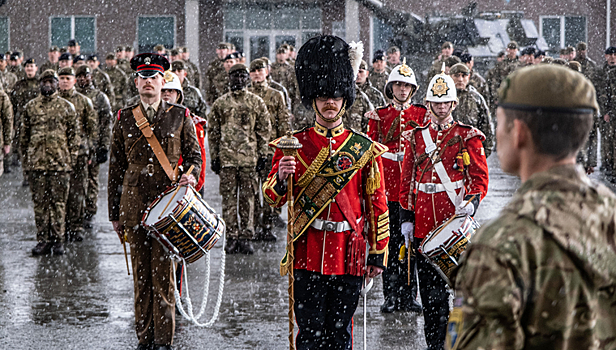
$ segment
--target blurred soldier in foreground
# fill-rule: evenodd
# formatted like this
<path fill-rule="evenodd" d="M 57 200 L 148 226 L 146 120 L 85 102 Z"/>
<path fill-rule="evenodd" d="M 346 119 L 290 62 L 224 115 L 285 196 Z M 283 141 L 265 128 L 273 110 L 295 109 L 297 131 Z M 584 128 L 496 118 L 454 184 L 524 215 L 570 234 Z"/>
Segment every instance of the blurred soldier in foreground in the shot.
<path fill-rule="evenodd" d="M 229 69 L 230 91 L 219 98 L 212 106 L 208 119 L 208 138 L 210 149 L 212 171 L 220 175 L 220 193 L 223 197 L 222 202 L 223 218 L 226 224 L 227 236 L 225 251 L 229 254 L 253 254 L 254 249 L 250 241 L 255 238 L 254 223 L 254 214 L 257 172 L 267 167 L 267 146 L 271 132 L 270 116 L 266 105 L 260 97 L 246 90 L 250 80 L 248 68 L 242 64 L 237 64 Z M 238 213 L 241 220 L 238 223 Z"/>
<path fill-rule="evenodd" d="M 271 132 L 267 140 L 269 142 L 285 135 L 290 130 L 290 114 L 285 104 L 284 98 L 281 92 L 270 87 L 266 79 L 268 72 L 267 63 L 259 58 L 250 63 L 250 71 L 251 85 L 247 90 L 262 98 L 266 105 L 270 116 Z M 254 222 L 258 240 L 275 241 L 277 238 L 272 231 L 272 227 L 279 216 L 280 212 L 280 208 L 273 208 L 266 203 L 261 204 L 259 191 L 255 191 L 255 201 Z M 266 181 L 271 168 L 273 154 L 273 150 L 268 149 L 267 158 L 265 166 L 257 172 L 257 189 L 261 187 Z M 262 217 L 260 222 L 259 220 L 260 215 Z"/>
<path fill-rule="evenodd" d="M 68 197 L 71 167 L 76 161 L 81 142 L 78 132 L 77 120 L 73 104 L 58 96 L 58 77 L 55 71 L 47 70 L 40 76 L 40 90 L 41 94 L 25 106 L 20 136 L 20 144 L 23 161 L 24 172 L 30 177 L 32 197 L 34 204 L 34 209 L 38 243 L 32 251 L 33 256 L 52 253 L 56 255 L 64 254 L 63 240 L 64 240 L 66 204 Z"/>
<path fill-rule="evenodd" d="M 357 77 L 356 83 L 360 91 L 366 94 L 373 106 L 378 108 L 386 105 L 383 93 L 373 86 L 369 78 L 370 74 L 366 61 L 362 60 Z"/>
<path fill-rule="evenodd" d="M 84 214 L 84 228 L 92 228 L 94 217 L 97 212 L 97 204 L 99 189 L 99 178 L 100 164 L 105 163 L 108 159 L 111 131 L 112 119 L 113 117 L 109 100 L 106 95 L 94 86 L 93 81 L 92 69 L 87 66 L 81 66 L 76 70 L 77 91 L 87 97 L 92 101 L 94 109 L 98 117 L 98 139 L 95 143 L 95 151 L 90 158 L 91 162 L 88 167 Z"/>
<path fill-rule="evenodd" d="M 73 104 L 76 112 L 76 123 L 81 141 L 77 159 L 73 165 L 70 180 L 70 189 L 67 203 L 66 228 L 66 235 L 67 241 L 83 241 L 83 236 L 86 194 L 88 181 L 88 169 L 92 162 L 92 157 L 96 154 L 98 139 L 98 117 L 94 109 L 92 101 L 87 97 L 76 91 L 75 85 L 76 81 L 75 72 L 72 67 L 65 67 L 58 70 L 59 82 L 59 95 Z"/>
<path fill-rule="evenodd" d="M 486 159 L 491 154 L 494 144 L 494 129 L 492 125 L 489 109 L 484 98 L 473 86 L 469 84 L 470 78 L 470 69 L 462 63 L 458 63 L 450 69 L 450 76 L 453 78 L 457 92 L 458 104 L 452 114 L 454 118 L 460 122 L 474 127 L 480 130 L 485 136 L 483 143 Z"/>
<path fill-rule="evenodd" d="M 614 223 L 616 219 L 616 196 L 604 186 L 593 183 L 575 163 L 576 156 L 587 137 L 598 109 L 593 86 L 585 77 L 566 68 L 550 65 L 540 65 L 519 70 L 505 80 L 499 92 L 497 139 L 498 156 L 503 170 L 521 177 L 522 185 L 498 217 L 479 229 L 462 259 L 455 278 L 456 297 L 450 319 L 447 346 L 456 349 L 612 349 L 616 347 L 616 293 L 616 248 L 614 244 Z"/>
<path fill-rule="evenodd" d="M 388 151 L 382 155 L 385 185 L 385 190 L 390 219 L 390 238 L 389 247 L 391 252 L 388 256 L 387 270 L 383 271 L 383 295 L 385 300 L 380 309 L 384 314 L 399 311 L 421 312 L 421 306 L 417 301 L 417 277 L 415 271 L 415 259 L 411 255 L 411 261 L 407 260 L 407 256 L 402 248 L 405 242 L 401 232 L 400 219 L 399 187 L 401 175 L 401 168 L 405 147 L 401 136 L 403 132 L 427 124 L 426 107 L 422 105 L 411 105 L 411 99 L 418 89 L 415 72 L 405 63 L 392 69 L 384 92 L 392 102 L 386 106 L 379 107 L 375 111 L 368 113 L 369 123 L 367 135 L 372 139 L 388 147 Z M 400 259 L 401 251 L 404 258 Z"/>
<path fill-rule="evenodd" d="M 2 175 L 4 171 L 5 167 L 4 162 L 4 157 L 10 153 L 12 140 L 13 136 L 13 109 L 10 100 L 8 96 L 5 92 L 0 90 L 0 146 L 2 146 L 2 150 L 0 152 L 0 175 Z"/>
<path fill-rule="evenodd" d="M 55 71 L 57 71 L 59 67 L 58 63 L 60 55 L 60 51 L 58 47 L 56 46 L 51 46 L 48 52 L 48 59 L 46 62 L 42 64 L 40 68 L 41 72 L 43 72 L 46 70 L 51 69 Z"/>

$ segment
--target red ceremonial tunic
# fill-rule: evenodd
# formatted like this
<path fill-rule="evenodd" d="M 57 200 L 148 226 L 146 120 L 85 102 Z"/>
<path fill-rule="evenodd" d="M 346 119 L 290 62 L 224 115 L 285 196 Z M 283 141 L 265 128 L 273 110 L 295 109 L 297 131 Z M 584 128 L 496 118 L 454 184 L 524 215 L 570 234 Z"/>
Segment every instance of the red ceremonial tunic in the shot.
<path fill-rule="evenodd" d="M 373 162 L 368 162 L 347 184 L 329 206 L 323 210 L 317 219 L 338 222 L 360 219 L 359 231 L 365 242 L 366 238 L 369 245 L 368 265 L 386 267 L 388 251 L 389 231 L 389 215 L 385 191 L 384 179 L 381 175 L 379 188 L 371 195 L 366 195 L 365 186 Z M 294 243 L 294 268 L 317 272 L 327 275 L 338 275 L 349 274 L 349 266 L 353 264 L 361 267 L 358 276 L 364 275 L 365 261 L 348 261 L 350 256 L 360 256 L 361 251 L 351 251 L 349 240 L 353 233 L 351 230 L 337 233 L 329 231 L 318 230 L 310 226 Z M 294 134 L 303 146 L 298 152 L 293 192 L 296 200 L 301 189 L 296 183 L 306 171 L 321 149 L 329 146 L 329 140 L 325 137 L 326 129 L 319 126 L 305 129 Z M 273 157 L 273 167 L 263 188 L 264 199 L 273 207 L 282 207 L 286 202 L 286 187 L 282 190 L 277 176 L 279 163 L 284 154 L 277 148 Z M 341 127 L 332 130 L 333 134 L 331 145 L 333 150 L 338 149 L 352 132 Z M 345 216 L 340 208 L 339 199 L 343 192 L 348 198 L 354 218 Z M 379 155 L 387 149 L 378 143 L 372 143 L 372 149 Z M 381 159 L 378 155 L 375 160 L 381 174 L 383 172 Z M 269 144 L 274 148 L 280 138 Z M 368 204 L 368 196 L 372 202 L 372 208 Z"/>
<path fill-rule="evenodd" d="M 195 127 L 197 137 L 200 148 L 202 161 L 201 171 L 198 177 L 194 174 L 191 174 L 197 179 L 197 183 L 195 186 L 195 190 L 199 191 L 203 186 L 205 181 L 206 169 L 206 162 L 205 139 L 205 132 L 207 125 L 207 121 L 204 119 L 191 113 L 190 114 L 192 119 Z M 178 164 L 182 164 L 182 159 L 181 156 Z"/>
<path fill-rule="evenodd" d="M 478 129 L 454 121 L 448 125 L 440 127 L 434 123 L 402 133 L 407 146 L 402 167 L 402 176 L 400 186 L 400 203 L 403 208 L 415 212 L 415 237 L 423 238 L 437 226 L 454 215 L 456 208 L 445 191 L 429 194 L 415 188 L 417 183 L 438 184 L 442 183 L 429 157 L 424 156 L 426 145 L 423 138 L 422 130 L 428 129 L 432 139 L 438 148 L 439 152 L 447 145 L 440 158 L 451 182 L 462 180 L 466 195 L 477 195 L 481 201 L 487 192 L 489 179 L 487 163 L 482 144 L 485 137 Z M 468 153 L 471 164 L 464 166 L 463 171 L 454 169 L 457 157 L 465 148 Z M 462 188 L 455 190 L 459 194 Z"/>
<path fill-rule="evenodd" d="M 392 103 L 387 106 L 376 109 L 366 114 L 369 119 L 368 129 L 367 134 L 371 139 L 387 146 L 389 155 L 393 155 L 404 151 L 404 144 L 401 139 L 401 135 L 403 131 L 411 130 L 417 126 L 422 126 L 427 124 L 430 120 L 427 114 L 427 108 L 420 105 L 409 105 L 406 109 L 402 110 Z M 399 192 L 400 175 L 402 166 L 402 161 L 395 161 L 382 155 L 383 162 L 387 201 L 398 202 Z"/>

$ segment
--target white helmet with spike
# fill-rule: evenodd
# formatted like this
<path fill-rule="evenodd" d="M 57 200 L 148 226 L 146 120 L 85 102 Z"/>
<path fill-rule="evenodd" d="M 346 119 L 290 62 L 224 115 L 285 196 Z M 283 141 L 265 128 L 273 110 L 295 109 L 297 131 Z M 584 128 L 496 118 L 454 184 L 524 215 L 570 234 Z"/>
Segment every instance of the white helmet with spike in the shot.
<path fill-rule="evenodd" d="M 442 69 L 441 73 L 434 76 L 431 80 L 427 90 L 426 101 L 431 102 L 447 102 L 458 101 L 457 97 L 457 93 L 454 81 L 450 76 L 444 73 L 445 64 L 443 63 Z"/>
<path fill-rule="evenodd" d="M 406 58 L 404 58 L 403 63 L 395 67 L 390 73 L 385 87 L 384 92 L 387 98 L 392 99 L 394 98 L 393 93 L 392 86 L 394 82 L 402 82 L 410 84 L 414 86 L 413 93 L 409 94 L 409 99 L 415 91 L 417 91 L 418 86 L 415 75 L 413 71 L 406 63 Z"/>

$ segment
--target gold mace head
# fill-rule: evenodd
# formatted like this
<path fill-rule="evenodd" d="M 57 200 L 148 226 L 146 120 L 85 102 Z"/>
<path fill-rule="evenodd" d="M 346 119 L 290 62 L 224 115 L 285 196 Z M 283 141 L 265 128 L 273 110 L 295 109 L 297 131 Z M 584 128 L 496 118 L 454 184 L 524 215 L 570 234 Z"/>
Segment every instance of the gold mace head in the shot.
<path fill-rule="evenodd" d="M 284 136 L 282 137 L 276 147 L 281 150 L 285 156 L 294 156 L 297 154 L 297 150 L 303 147 L 303 146 L 296 137 L 295 138 L 290 131 Z"/>

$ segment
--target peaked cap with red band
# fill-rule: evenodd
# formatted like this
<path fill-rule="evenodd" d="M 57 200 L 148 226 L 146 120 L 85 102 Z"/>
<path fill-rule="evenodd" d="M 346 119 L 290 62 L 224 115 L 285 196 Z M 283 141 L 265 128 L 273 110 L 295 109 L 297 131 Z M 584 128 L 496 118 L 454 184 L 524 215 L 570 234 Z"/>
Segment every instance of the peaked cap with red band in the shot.
<path fill-rule="evenodd" d="M 131 67 L 140 77 L 145 78 L 152 77 L 159 73 L 163 76 L 165 71 L 169 70 L 170 66 L 168 59 L 161 55 L 152 53 L 145 53 L 134 56 L 130 61 Z"/>

